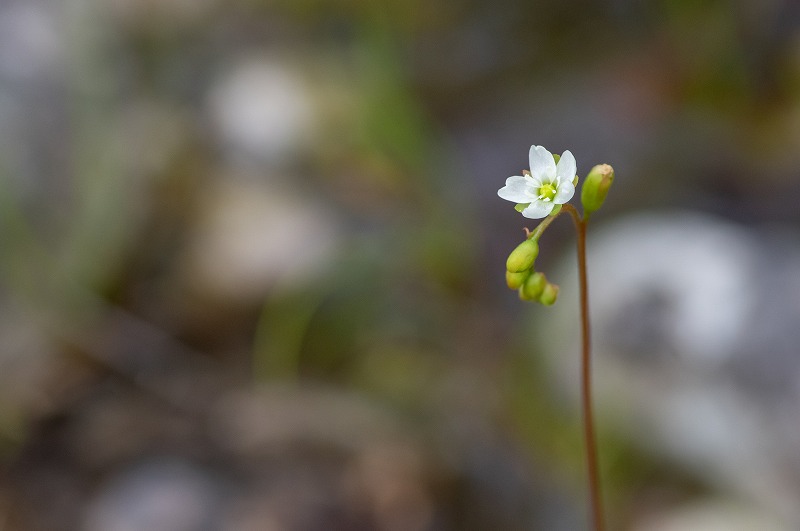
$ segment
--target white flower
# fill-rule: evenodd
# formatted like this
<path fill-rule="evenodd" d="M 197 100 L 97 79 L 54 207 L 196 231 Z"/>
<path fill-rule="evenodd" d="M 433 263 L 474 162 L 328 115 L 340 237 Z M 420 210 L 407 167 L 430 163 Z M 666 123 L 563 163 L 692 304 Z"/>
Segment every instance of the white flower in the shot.
<path fill-rule="evenodd" d="M 508 178 L 504 187 L 498 190 L 499 197 L 516 203 L 529 205 L 522 212 L 523 216 L 533 219 L 542 218 L 550 214 L 556 204 L 563 204 L 569 201 L 575 193 L 573 181 L 577 173 L 575 157 L 567 150 L 562 154 L 557 165 L 552 154 L 542 146 L 531 146 L 529 153 L 530 173 L 523 176 L 513 176 Z"/>

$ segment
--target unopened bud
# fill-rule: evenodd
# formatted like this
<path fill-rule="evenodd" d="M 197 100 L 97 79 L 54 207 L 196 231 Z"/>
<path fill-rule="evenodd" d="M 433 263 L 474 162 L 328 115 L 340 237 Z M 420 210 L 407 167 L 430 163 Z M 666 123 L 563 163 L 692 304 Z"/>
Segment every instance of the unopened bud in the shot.
<path fill-rule="evenodd" d="M 530 275 L 530 270 L 526 270 L 521 272 L 512 272 L 506 271 L 506 277 L 507 285 L 510 289 L 515 290 L 521 287 L 525 282 Z"/>
<path fill-rule="evenodd" d="M 519 294 L 521 299 L 526 300 L 537 300 L 542 294 L 544 289 L 547 284 L 547 281 L 544 274 L 540 272 L 535 272 L 530 275 L 520 289 Z"/>
<path fill-rule="evenodd" d="M 510 254 L 507 260 L 507 272 L 516 273 L 526 271 L 532 268 L 539 251 L 538 243 L 532 239 L 527 239 L 517 246 Z"/>
<path fill-rule="evenodd" d="M 590 213 L 599 209 L 603 204 L 609 189 L 613 182 L 615 176 L 613 168 L 607 164 L 601 164 L 593 167 L 587 176 L 582 187 L 581 194 L 581 201 L 585 212 Z"/>
<path fill-rule="evenodd" d="M 547 283 L 544 287 L 538 299 L 540 303 L 546 306 L 552 306 L 556 301 L 558 296 L 559 290 L 559 286 L 551 283 Z"/>

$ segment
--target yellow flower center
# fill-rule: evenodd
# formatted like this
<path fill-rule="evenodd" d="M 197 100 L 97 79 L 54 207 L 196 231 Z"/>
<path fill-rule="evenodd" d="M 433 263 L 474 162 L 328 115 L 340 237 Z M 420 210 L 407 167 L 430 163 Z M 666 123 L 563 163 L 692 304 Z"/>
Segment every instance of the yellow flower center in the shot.
<path fill-rule="evenodd" d="M 549 183 L 545 183 L 539 188 L 538 193 L 538 198 L 544 201 L 552 201 L 556 195 L 557 192 L 556 187 Z"/>

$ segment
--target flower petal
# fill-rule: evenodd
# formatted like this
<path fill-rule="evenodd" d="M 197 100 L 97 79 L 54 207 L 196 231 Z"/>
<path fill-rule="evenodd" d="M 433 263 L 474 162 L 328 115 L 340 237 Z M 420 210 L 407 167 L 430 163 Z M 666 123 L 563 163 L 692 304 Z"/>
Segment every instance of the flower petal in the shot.
<path fill-rule="evenodd" d="M 557 192 L 552 202 L 559 204 L 563 204 L 569 201 L 573 196 L 575 192 L 575 188 L 571 181 L 563 180 L 558 187 Z"/>
<path fill-rule="evenodd" d="M 522 211 L 522 215 L 527 218 L 536 219 L 546 217 L 553 210 L 554 204 L 553 202 L 546 202 L 538 200 L 531 203 L 526 209 Z"/>
<path fill-rule="evenodd" d="M 525 192 L 529 186 L 526 177 L 520 176 L 511 176 L 506 181 L 506 185 L 498 190 L 498 196 L 506 200 L 518 203 L 529 203 L 533 198 Z"/>
<path fill-rule="evenodd" d="M 571 182 L 577 173 L 576 160 L 570 151 L 566 150 L 562 155 L 557 166 L 557 174 L 559 181 L 563 182 L 567 181 Z"/>
<path fill-rule="evenodd" d="M 556 163 L 551 153 L 542 146 L 531 146 L 529 153 L 529 157 L 530 171 L 533 177 L 537 177 L 546 182 L 552 182 L 552 179 L 556 177 Z"/>

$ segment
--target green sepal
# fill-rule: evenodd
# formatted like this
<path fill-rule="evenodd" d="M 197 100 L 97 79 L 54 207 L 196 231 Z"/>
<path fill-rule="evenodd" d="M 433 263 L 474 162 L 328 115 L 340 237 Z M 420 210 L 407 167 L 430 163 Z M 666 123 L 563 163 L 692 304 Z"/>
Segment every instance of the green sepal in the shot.
<path fill-rule="evenodd" d="M 530 203 L 525 203 L 527 204 L 516 204 L 516 206 L 514 207 L 516 211 L 521 213 L 522 211 L 530 205 Z"/>
<path fill-rule="evenodd" d="M 538 300 L 541 296 L 546 285 L 548 284 L 544 274 L 540 272 L 535 272 L 529 276 L 519 290 L 519 295 L 522 300 Z"/>
<path fill-rule="evenodd" d="M 613 183 L 615 175 L 612 167 L 607 164 L 601 164 L 595 166 L 591 169 L 584 182 L 581 192 L 581 200 L 584 210 L 587 215 L 599 209 L 604 202 L 609 189 Z"/>
<path fill-rule="evenodd" d="M 545 306 L 549 306 L 553 305 L 556 301 L 558 296 L 559 290 L 559 286 L 551 283 L 546 283 L 538 298 L 538 301 Z"/>
<path fill-rule="evenodd" d="M 532 239 L 526 239 L 515 248 L 510 254 L 507 260 L 507 271 L 514 273 L 522 272 L 531 269 L 539 252 L 539 247 L 537 242 Z"/>
<path fill-rule="evenodd" d="M 527 270 L 520 272 L 506 272 L 506 279 L 507 285 L 510 289 L 515 290 L 521 287 L 525 282 L 531 274 L 531 270 Z"/>

